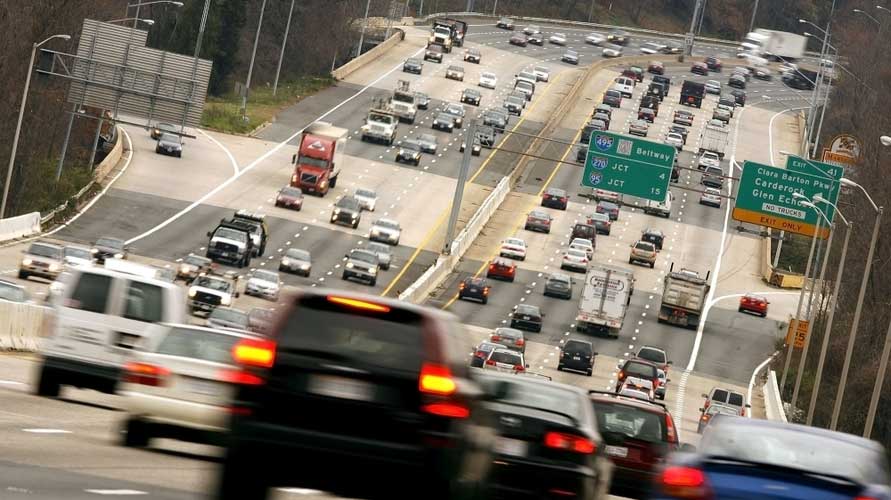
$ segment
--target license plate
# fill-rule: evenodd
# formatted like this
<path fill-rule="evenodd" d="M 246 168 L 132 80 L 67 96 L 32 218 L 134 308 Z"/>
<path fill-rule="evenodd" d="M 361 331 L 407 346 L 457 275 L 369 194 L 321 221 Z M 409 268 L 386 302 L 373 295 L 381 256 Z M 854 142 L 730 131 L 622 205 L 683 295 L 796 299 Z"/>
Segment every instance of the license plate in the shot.
<path fill-rule="evenodd" d="M 606 451 L 607 455 L 616 457 L 623 458 L 627 457 L 628 451 L 627 447 L 614 446 L 606 445 Z"/>
<path fill-rule="evenodd" d="M 220 255 L 225 258 L 230 256 L 230 253 L 228 252 L 221 252 Z"/>
<path fill-rule="evenodd" d="M 573 356 L 573 360 L 579 361 L 581 359 L 580 356 Z"/>
<path fill-rule="evenodd" d="M 504 455 L 521 457 L 526 455 L 528 446 L 525 441 L 503 437 L 496 440 L 494 450 L 497 453 Z"/>
<path fill-rule="evenodd" d="M 314 394 L 335 398 L 362 401 L 371 401 L 373 398 L 373 390 L 371 384 L 357 380 L 343 377 L 323 375 L 319 375 L 311 378 L 309 384 L 308 391 Z"/>
<path fill-rule="evenodd" d="M 186 386 L 189 391 L 194 393 L 203 395 L 216 396 L 220 394 L 221 389 L 216 383 L 200 380 L 196 380 L 187 382 Z"/>

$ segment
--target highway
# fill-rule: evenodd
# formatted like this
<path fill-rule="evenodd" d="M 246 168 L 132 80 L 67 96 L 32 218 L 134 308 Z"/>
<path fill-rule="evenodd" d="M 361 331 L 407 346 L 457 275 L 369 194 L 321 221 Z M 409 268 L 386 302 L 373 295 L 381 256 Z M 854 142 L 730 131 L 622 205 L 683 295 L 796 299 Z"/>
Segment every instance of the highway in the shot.
<path fill-rule="evenodd" d="M 462 49 L 445 56 L 442 64 L 426 62 L 421 76 L 400 72 L 403 59 L 420 53 L 427 34 L 420 28 L 408 28 L 405 41 L 346 80 L 286 111 L 253 138 L 199 131 L 185 144 L 183 159 L 159 156 L 146 130 L 124 126 L 130 152 L 126 170 L 102 198 L 73 223 L 48 239 L 88 245 L 100 236 L 116 236 L 128 240 L 134 260 L 171 266 L 191 252 L 204 255 L 207 231 L 238 208 L 267 213 L 271 236 L 264 258 L 253 261 L 257 268 L 276 268 L 281 253 L 292 247 L 309 250 L 315 258 L 310 278 L 282 275 L 287 287 L 322 285 L 395 296 L 432 264 L 442 246 L 445 221 L 461 160 L 458 148 L 463 134 L 434 131 L 429 127 L 437 107 L 457 100 L 464 87 L 475 87 L 480 71 L 495 71 L 500 81 L 495 91 L 483 89 L 482 108 L 500 106 L 516 72 L 542 63 L 551 69 L 550 83 L 540 85 L 521 118 L 512 117 L 508 130 L 537 135 L 590 63 L 601 60 L 600 49 L 583 43 L 587 31 L 543 27 L 543 35 L 567 33 L 569 47 L 582 54 L 578 68 L 559 61 L 565 47 L 515 47 L 507 44 L 510 32 L 481 26 L 473 27 L 466 45 L 482 49 L 482 65 L 461 62 Z M 644 345 L 664 346 L 673 362 L 666 404 L 680 424 L 682 441 L 697 443 L 695 430 L 700 394 L 719 384 L 746 390 L 753 369 L 770 354 L 794 301 L 790 294 L 771 294 L 771 312 L 767 320 L 736 312 L 737 294 L 768 290 L 759 277 L 759 239 L 732 230 L 738 224 L 727 218 L 728 201 L 719 209 L 698 204 L 699 194 L 679 187 L 700 188 L 694 153 L 702 126 L 710 117 L 717 98 L 710 95 L 697 115 L 678 165 L 694 169 L 682 171 L 670 219 L 643 214 L 636 199 L 627 198 L 610 236 L 597 238 L 596 260 L 633 268 L 638 284 L 619 340 L 593 338 L 599 356 L 592 378 L 555 371 L 554 355 L 566 339 L 583 336 L 573 328 L 578 302 L 542 297 L 543 278 L 557 267 L 572 224 L 594 209 L 593 202 L 579 196 L 580 165 L 532 159 L 519 183 L 450 277 L 425 302 L 455 312 L 468 327 L 461 342 L 468 352 L 495 327 L 506 324 L 513 306 L 523 302 L 541 306 L 547 315 L 542 333 L 528 335 L 527 359 L 532 370 L 581 387 L 605 390 L 612 387 L 616 363 Z M 138 495 L 162 499 L 200 499 L 211 487 L 221 450 L 162 439 L 145 451 L 118 447 L 121 414 L 115 396 L 67 388 L 59 401 L 29 395 L 36 355 L 0 356 L 0 390 L 5 400 L 0 425 L 8 438 L 0 445 L 4 498 L 73 499 Z M 275 192 L 289 180 L 296 135 L 303 126 L 320 119 L 351 130 L 345 169 L 335 191 L 338 196 L 361 187 L 378 191 L 377 212 L 363 214 L 358 230 L 327 224 L 335 193 L 323 198 L 307 196 L 300 212 L 273 207 Z M 796 122 L 787 110 L 803 107 L 802 94 L 777 82 L 751 81 L 746 108 L 738 108 L 730 124 L 733 151 L 721 165 L 737 175 L 729 159 L 783 163 L 779 150 L 796 150 Z M 439 153 L 423 156 L 420 167 L 395 164 L 396 148 L 362 142 L 356 134 L 374 97 L 393 89 L 400 79 L 431 96 L 431 105 L 413 125 L 400 124 L 401 140 L 426 132 L 438 136 Z M 704 273 L 712 270 L 714 299 L 703 329 L 693 331 L 656 323 L 662 279 L 672 263 Z M 401 244 L 394 249 L 393 264 L 374 287 L 340 280 L 344 253 L 365 243 L 370 223 L 377 217 L 394 218 L 404 226 Z M 530 249 L 514 283 L 496 282 L 488 305 L 453 300 L 459 280 L 482 271 L 505 236 L 524 237 Z M 580 128 L 624 64 L 619 58 L 612 67 L 589 78 L 549 138 L 574 143 Z M 461 218 L 462 224 L 494 185 L 518 163 L 517 154 L 485 151 L 473 160 Z M 567 212 L 551 211 L 555 218 L 551 235 L 523 231 L 522 222 L 546 186 L 564 188 L 572 195 Z M 689 62 L 665 64 L 673 85 L 647 138 L 661 141 L 675 108 L 682 79 L 716 79 L 725 83 L 730 71 L 707 78 L 689 75 Z M 667 238 L 654 270 L 627 263 L 628 248 L 647 227 L 662 229 Z M 625 133 L 645 87 L 642 83 L 614 114 L 610 130 Z M 12 278 L 23 245 L 0 248 L 0 271 Z M 575 160 L 575 147 L 552 142 L 543 149 L 546 157 Z M 467 72 L 463 83 L 443 78 L 449 64 L 463 65 Z M 279 491 L 277 498 L 321 497 L 316 491 L 293 489 Z M 698 46 L 697 58 L 716 53 L 732 64 L 728 50 Z M 46 282 L 23 281 L 37 298 L 46 292 Z M 237 307 L 274 306 L 257 298 L 241 298 Z M 527 141 L 515 136 L 502 146 L 515 151 Z M 634 38 L 625 55 L 633 55 L 648 38 Z"/>

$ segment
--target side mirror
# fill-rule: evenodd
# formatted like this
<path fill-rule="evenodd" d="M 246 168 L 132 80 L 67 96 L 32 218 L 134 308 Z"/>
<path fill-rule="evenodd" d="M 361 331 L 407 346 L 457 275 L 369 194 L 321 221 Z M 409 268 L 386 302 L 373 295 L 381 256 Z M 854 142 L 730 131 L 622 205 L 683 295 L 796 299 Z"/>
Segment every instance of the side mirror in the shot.
<path fill-rule="evenodd" d="M 344 256 L 345 258 L 349 258 L 350 256 L 349 254 L 345 254 Z"/>
<path fill-rule="evenodd" d="M 594 352 L 593 351 L 592 356 L 596 356 L 599 355 L 599 352 Z"/>
<path fill-rule="evenodd" d="M 701 397 L 706 398 L 708 398 L 708 394 L 704 393 L 703 394 L 702 392 Z"/>
<path fill-rule="evenodd" d="M 747 408 L 751 408 L 752 407 L 751 404 L 747 404 L 749 403 L 745 404 L 746 409 Z"/>
<path fill-rule="evenodd" d="M 293 154 L 291 160 L 292 164 L 296 164 L 297 158 L 297 154 Z"/>
<path fill-rule="evenodd" d="M 212 237 L 212 231 L 209 231 L 206 233 L 207 237 Z"/>
<path fill-rule="evenodd" d="M 527 362 L 525 365 L 525 368 L 529 368 L 530 366 Z"/>
<path fill-rule="evenodd" d="M 671 379 L 666 379 L 666 383 L 671 382 Z"/>
<path fill-rule="evenodd" d="M 239 298 L 240 296 L 240 292 L 237 292 L 236 290 L 235 295 L 234 293 L 235 298 Z"/>
<path fill-rule="evenodd" d="M 705 410 L 705 408 L 701 408 L 703 407 L 699 408 L 700 413 L 701 412 L 704 412 Z"/>

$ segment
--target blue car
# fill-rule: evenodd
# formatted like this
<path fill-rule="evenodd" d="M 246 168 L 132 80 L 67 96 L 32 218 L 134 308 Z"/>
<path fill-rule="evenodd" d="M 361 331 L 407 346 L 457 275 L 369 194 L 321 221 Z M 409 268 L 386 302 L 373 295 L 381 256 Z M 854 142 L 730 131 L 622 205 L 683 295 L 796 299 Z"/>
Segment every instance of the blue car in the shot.
<path fill-rule="evenodd" d="M 697 451 L 673 454 L 658 475 L 651 498 L 663 500 L 678 499 L 710 499 L 813 500 L 891 499 L 891 481 L 884 447 L 878 443 L 856 436 L 808 426 L 730 416 L 719 416 L 707 427 Z"/>

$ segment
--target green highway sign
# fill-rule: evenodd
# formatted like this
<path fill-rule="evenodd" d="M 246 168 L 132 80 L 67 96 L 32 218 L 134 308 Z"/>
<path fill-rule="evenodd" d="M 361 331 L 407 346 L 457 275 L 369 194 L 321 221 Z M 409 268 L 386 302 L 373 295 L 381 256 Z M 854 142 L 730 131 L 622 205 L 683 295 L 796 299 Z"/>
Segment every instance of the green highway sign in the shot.
<path fill-rule="evenodd" d="M 788 155 L 786 163 L 786 169 L 818 176 L 827 177 L 837 181 L 844 176 L 844 168 L 843 166 L 806 159 L 795 155 Z M 837 200 L 831 200 L 834 204 Z"/>
<path fill-rule="evenodd" d="M 582 182 L 582 186 L 606 190 L 655 201 L 664 201 L 667 194 L 676 152 L 673 146 L 604 131 L 595 131 L 591 134 Z"/>
<path fill-rule="evenodd" d="M 746 161 L 743 166 L 737 197 L 733 211 L 733 218 L 738 221 L 745 222 L 810 236 L 815 235 L 819 215 L 812 209 L 802 206 L 799 200 L 793 197 L 793 193 L 800 193 L 810 199 L 819 194 L 833 203 L 837 202 L 840 183 L 823 175 L 817 176 L 806 173 Z M 828 237 L 829 229 L 823 220 L 820 227 L 819 237 L 824 239 Z M 831 221 L 835 210 L 825 204 L 821 208 Z"/>

